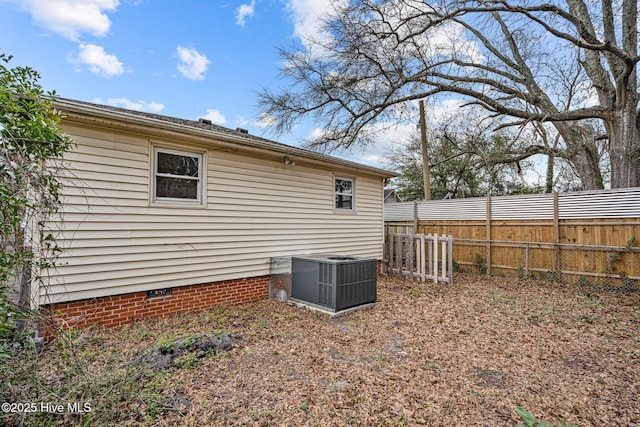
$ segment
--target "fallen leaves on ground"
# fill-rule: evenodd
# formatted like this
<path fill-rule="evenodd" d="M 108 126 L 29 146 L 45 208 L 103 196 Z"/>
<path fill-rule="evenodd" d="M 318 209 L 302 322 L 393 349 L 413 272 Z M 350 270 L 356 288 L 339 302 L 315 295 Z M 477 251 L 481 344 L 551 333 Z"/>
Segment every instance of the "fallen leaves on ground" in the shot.
<path fill-rule="evenodd" d="M 552 283 L 459 274 L 454 277 L 454 285 L 410 282 L 391 278 L 379 278 L 377 306 L 335 318 L 270 300 L 228 309 L 218 309 L 137 323 L 122 331 L 91 331 L 101 337 L 96 348 L 118 348 L 125 354 L 133 354 L 151 346 L 168 333 L 183 336 L 211 333 L 231 333 L 242 337 L 231 350 L 172 371 L 159 389 L 164 410 L 149 413 L 147 401 L 131 412 L 146 411 L 144 422 L 154 425 L 346 426 L 411 425 L 445 426 L 462 425 L 514 425 L 522 421 L 516 409 L 522 407 L 539 419 L 559 425 L 574 424 L 583 426 L 640 425 L 640 294 L 583 289 Z"/>

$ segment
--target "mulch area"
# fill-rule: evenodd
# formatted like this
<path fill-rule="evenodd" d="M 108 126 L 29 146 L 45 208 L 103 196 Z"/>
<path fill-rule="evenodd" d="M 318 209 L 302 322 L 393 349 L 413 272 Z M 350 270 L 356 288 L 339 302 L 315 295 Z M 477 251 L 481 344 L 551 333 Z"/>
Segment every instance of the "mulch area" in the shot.
<path fill-rule="evenodd" d="M 268 300 L 231 313 L 223 328 L 243 338 L 225 357 L 205 360 L 195 369 L 176 372 L 176 388 L 165 392 L 189 403 L 181 410 L 171 411 L 154 421 L 161 425 L 291 425 L 336 426 L 365 425 L 514 425 L 522 421 L 515 409 L 522 407 L 548 423 L 583 425 L 640 425 L 640 298 L 638 293 L 617 294 L 539 282 L 457 275 L 453 286 L 415 283 L 389 278 L 379 280 L 379 303 L 373 308 L 334 318 Z M 201 330 L 196 317 L 186 329 Z"/>

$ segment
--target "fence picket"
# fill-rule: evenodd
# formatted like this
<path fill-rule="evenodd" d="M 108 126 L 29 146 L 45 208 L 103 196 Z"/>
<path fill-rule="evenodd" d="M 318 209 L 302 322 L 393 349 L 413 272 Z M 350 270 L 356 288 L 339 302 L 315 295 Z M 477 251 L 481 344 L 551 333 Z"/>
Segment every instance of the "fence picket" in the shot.
<path fill-rule="evenodd" d="M 417 279 L 423 281 L 431 280 L 435 283 L 442 282 L 452 284 L 452 237 L 436 235 L 388 233 L 387 237 L 388 257 L 386 261 L 386 272 L 391 275 L 397 275 L 401 277 L 407 277 L 412 281 Z"/>

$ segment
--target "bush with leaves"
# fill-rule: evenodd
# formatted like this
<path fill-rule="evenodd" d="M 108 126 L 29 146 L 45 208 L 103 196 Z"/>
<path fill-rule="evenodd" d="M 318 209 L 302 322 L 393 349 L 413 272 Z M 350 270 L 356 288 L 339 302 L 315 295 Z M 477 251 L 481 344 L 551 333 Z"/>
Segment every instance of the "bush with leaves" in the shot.
<path fill-rule="evenodd" d="M 7 345 L 23 327 L 30 305 L 31 280 L 39 280 L 38 272 L 51 265 L 58 251 L 53 236 L 43 231 L 43 226 L 49 216 L 57 211 L 60 201 L 58 173 L 63 153 L 71 147 L 72 141 L 58 128 L 59 118 L 53 100 L 54 92 L 45 92 L 38 82 L 40 74 L 30 67 L 10 67 L 12 56 L 0 54 L 0 205 L 0 358 L 7 356 Z M 16 298 L 9 294 L 16 291 L 20 295 Z"/>

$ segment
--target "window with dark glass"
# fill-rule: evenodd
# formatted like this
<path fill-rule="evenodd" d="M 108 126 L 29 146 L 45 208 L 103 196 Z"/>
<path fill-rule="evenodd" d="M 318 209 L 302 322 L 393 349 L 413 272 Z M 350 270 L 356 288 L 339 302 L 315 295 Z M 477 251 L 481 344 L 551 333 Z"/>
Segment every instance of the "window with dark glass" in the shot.
<path fill-rule="evenodd" d="M 154 153 L 155 160 L 154 177 L 154 201 L 181 202 L 202 202 L 202 167 L 203 155 L 201 154 L 184 152 L 159 148 L 155 148 Z"/>
<path fill-rule="evenodd" d="M 335 178 L 335 209 L 340 210 L 353 210 L 354 204 L 354 183 L 353 179 L 343 178 Z"/>

